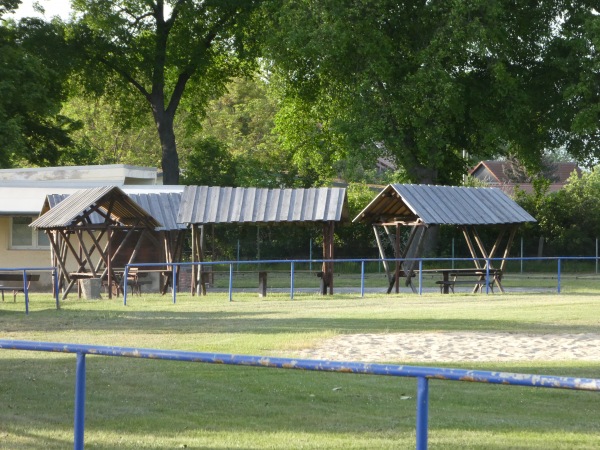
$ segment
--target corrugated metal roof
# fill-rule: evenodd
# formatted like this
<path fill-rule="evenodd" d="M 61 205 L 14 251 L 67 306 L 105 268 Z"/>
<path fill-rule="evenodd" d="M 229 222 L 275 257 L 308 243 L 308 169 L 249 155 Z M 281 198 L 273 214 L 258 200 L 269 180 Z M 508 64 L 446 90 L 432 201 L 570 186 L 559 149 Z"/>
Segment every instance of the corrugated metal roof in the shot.
<path fill-rule="evenodd" d="M 155 219 L 164 226 L 155 229 L 159 231 L 166 230 L 178 230 L 187 229 L 186 225 L 176 223 L 177 216 L 181 199 L 181 193 L 177 192 L 163 192 L 159 193 L 126 193 L 132 199 Z M 49 194 L 42 210 L 42 214 L 54 207 L 64 200 L 69 197 L 69 194 Z M 90 216 L 92 219 L 92 223 L 99 224 L 105 221 L 98 213 L 94 213 Z"/>
<path fill-rule="evenodd" d="M 159 222 L 163 225 L 156 230 L 174 230 L 187 229 L 186 225 L 176 222 L 181 200 L 181 193 L 152 193 L 126 194 L 131 198 L 140 206 Z"/>
<path fill-rule="evenodd" d="M 392 221 L 396 219 L 412 221 L 419 219 L 425 224 L 436 225 L 444 224 L 453 225 L 479 225 L 512 224 L 536 221 L 532 216 L 500 190 L 496 188 L 480 188 L 444 186 L 392 184 L 386 187 L 377 196 L 353 221 L 371 223 Z"/>
<path fill-rule="evenodd" d="M 64 228 L 76 223 L 84 212 L 96 204 L 105 212 L 110 209 L 111 217 L 117 221 L 126 225 L 135 225 L 141 219 L 149 226 L 155 228 L 162 225 L 130 198 L 119 188 L 113 185 L 95 188 L 77 191 L 32 222 L 30 226 L 39 229 Z"/>
<path fill-rule="evenodd" d="M 187 186 L 183 194 L 177 222 L 189 224 L 232 223 L 260 223 L 348 221 L 348 212 L 345 188 L 276 189 Z"/>

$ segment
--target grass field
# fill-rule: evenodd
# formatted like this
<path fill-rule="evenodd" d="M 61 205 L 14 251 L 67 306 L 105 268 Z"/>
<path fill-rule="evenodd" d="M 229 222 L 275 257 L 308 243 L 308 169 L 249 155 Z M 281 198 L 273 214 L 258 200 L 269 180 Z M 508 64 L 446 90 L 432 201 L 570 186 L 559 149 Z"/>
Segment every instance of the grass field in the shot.
<path fill-rule="evenodd" d="M 280 370 L 89 356 L 87 362 L 86 448 L 108 449 L 165 448 L 211 449 L 366 448 L 415 448 L 415 379 Z M 434 331 L 495 331 L 533 333 L 599 333 L 600 301 L 583 286 L 580 293 L 563 295 L 428 295 L 365 296 L 336 294 L 333 298 L 298 294 L 292 302 L 287 295 L 259 299 L 255 294 L 236 293 L 231 303 L 223 293 L 200 298 L 180 293 L 174 305 L 169 296 L 128 296 L 127 308 L 120 299 L 91 301 L 67 300 L 57 312 L 49 295 L 31 294 L 30 314 L 26 317 L 21 299 L 0 304 L 1 338 L 260 355 L 293 356 L 298 350 L 317 345 L 323 339 L 340 334 Z M 430 384 L 430 449 L 587 449 L 600 448 L 600 393 L 487 385 L 433 380 Z M 71 355 L 0 350 L 0 449 L 72 449 L 75 357 Z M 594 378 L 600 378 L 600 364 L 588 362 L 534 362 L 436 365 L 440 366 Z"/>

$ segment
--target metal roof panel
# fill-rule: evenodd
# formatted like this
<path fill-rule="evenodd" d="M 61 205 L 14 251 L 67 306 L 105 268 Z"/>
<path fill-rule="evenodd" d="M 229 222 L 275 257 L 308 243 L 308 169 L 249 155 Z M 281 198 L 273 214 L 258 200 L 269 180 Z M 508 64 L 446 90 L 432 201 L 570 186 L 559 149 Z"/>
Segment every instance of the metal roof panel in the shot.
<path fill-rule="evenodd" d="M 346 192 L 343 188 L 278 189 L 209 187 L 203 186 L 187 186 L 184 190 L 181 201 L 181 206 L 178 216 L 178 221 L 185 224 L 232 223 L 262 223 L 339 221 L 346 220 L 348 216 Z M 205 204 L 210 204 L 209 210 L 201 207 Z"/>
<path fill-rule="evenodd" d="M 476 225 L 511 224 L 516 223 L 535 222 L 534 218 L 503 192 L 496 188 L 481 188 L 446 186 L 392 184 L 383 189 L 353 221 L 380 222 L 394 220 L 405 220 L 413 214 L 420 218 L 425 224 Z"/>

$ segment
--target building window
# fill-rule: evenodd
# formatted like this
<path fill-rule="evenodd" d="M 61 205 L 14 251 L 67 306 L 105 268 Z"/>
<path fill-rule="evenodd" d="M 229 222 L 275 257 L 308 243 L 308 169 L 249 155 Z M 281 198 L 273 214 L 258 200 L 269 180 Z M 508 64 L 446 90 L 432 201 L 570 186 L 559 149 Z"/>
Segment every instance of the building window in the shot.
<path fill-rule="evenodd" d="M 11 249 L 47 249 L 50 245 L 47 235 L 41 230 L 35 230 L 29 226 L 34 219 L 33 217 L 21 216 L 17 216 L 11 218 Z"/>

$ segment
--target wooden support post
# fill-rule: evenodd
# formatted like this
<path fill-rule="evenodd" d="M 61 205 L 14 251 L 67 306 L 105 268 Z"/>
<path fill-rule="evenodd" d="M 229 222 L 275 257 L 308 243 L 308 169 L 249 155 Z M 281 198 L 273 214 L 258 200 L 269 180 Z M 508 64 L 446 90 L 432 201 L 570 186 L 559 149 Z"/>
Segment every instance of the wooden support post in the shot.
<path fill-rule="evenodd" d="M 387 293 L 389 294 L 393 286 L 394 279 L 391 273 L 389 265 L 386 259 L 385 250 L 381 241 L 381 238 L 377 229 L 377 225 L 373 224 L 373 229 L 375 236 L 379 252 L 381 258 L 388 282 L 388 288 Z"/>
<path fill-rule="evenodd" d="M 463 234 L 465 238 L 467 244 L 472 257 L 474 261 L 474 264 L 476 268 L 480 269 L 481 267 L 477 258 L 478 258 L 476 251 L 470 236 L 468 227 L 464 226 L 462 228 Z"/>
<path fill-rule="evenodd" d="M 267 295 L 267 272 L 265 271 L 260 271 L 258 274 L 259 277 L 258 292 L 259 297 L 266 297 Z"/>
<path fill-rule="evenodd" d="M 326 295 L 328 291 L 331 296 L 333 293 L 333 261 L 327 261 L 329 260 L 333 260 L 334 234 L 334 221 L 323 223 L 323 257 L 324 261 L 322 266 L 321 295 Z"/>

